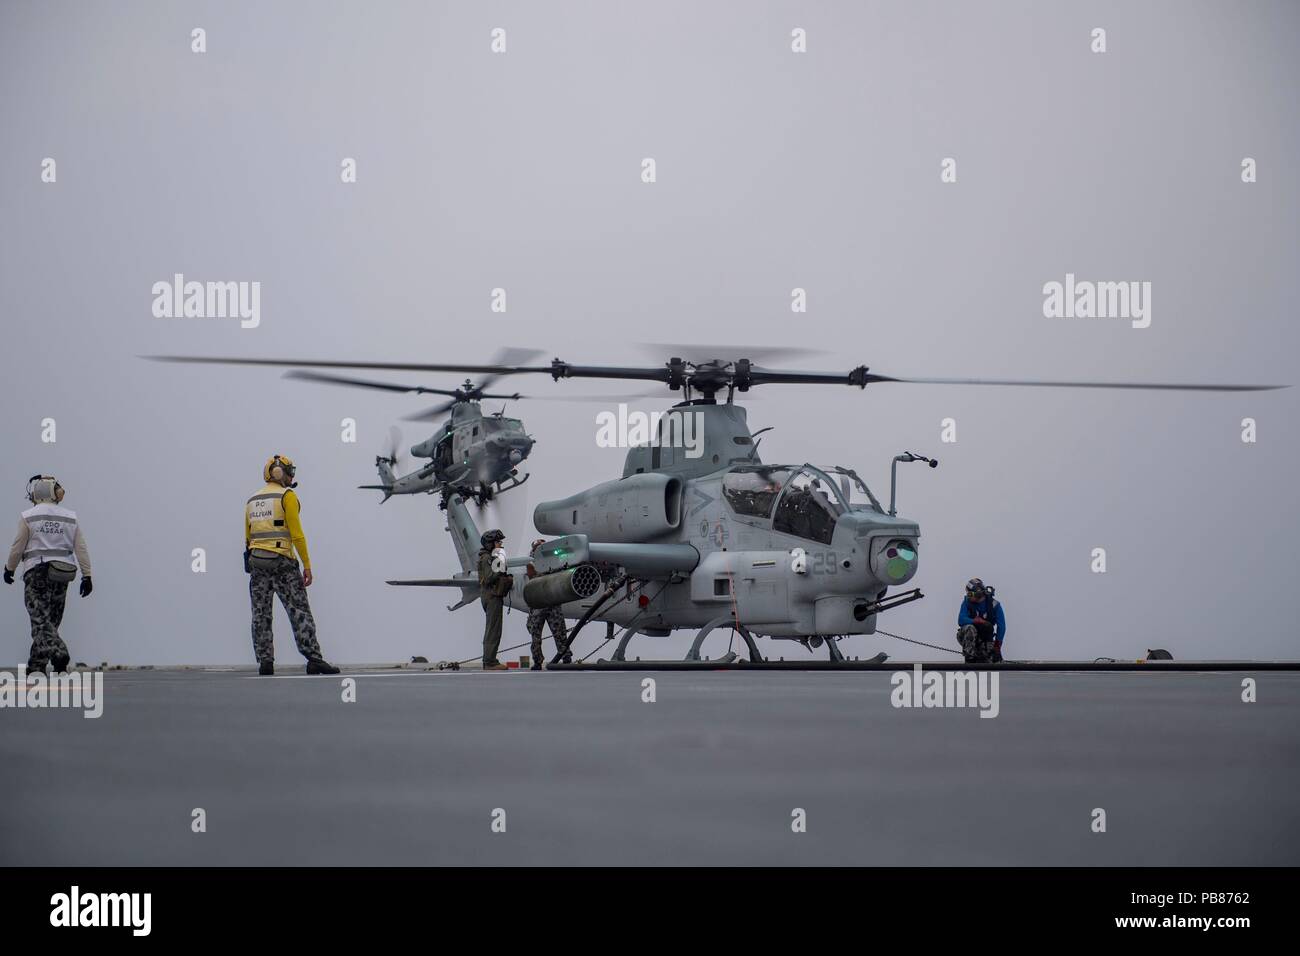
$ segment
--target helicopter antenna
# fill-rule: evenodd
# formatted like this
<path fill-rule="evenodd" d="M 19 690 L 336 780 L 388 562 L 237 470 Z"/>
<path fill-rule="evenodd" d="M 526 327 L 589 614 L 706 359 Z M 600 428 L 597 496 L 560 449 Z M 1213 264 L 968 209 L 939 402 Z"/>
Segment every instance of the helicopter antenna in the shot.
<path fill-rule="evenodd" d="M 761 443 L 761 438 L 757 437 L 771 430 L 776 426 L 768 426 L 750 434 L 751 438 L 755 439 L 749 455 L 749 460 L 754 461 L 757 457 L 758 447 Z"/>

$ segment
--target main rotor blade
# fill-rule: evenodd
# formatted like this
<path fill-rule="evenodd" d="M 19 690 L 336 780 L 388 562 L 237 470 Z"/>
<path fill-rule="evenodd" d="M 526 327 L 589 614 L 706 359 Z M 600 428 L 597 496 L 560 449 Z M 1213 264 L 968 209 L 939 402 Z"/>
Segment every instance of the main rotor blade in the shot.
<path fill-rule="evenodd" d="M 551 366 L 440 364 L 397 362 L 371 362 L 316 360 L 178 356 L 143 356 L 149 360 L 172 363 L 319 368 L 360 369 L 396 371 L 435 372 L 452 372 L 491 375 L 495 376 L 532 373 L 551 373 Z"/>
<path fill-rule="evenodd" d="M 408 421 L 416 421 L 425 422 L 434 419 L 440 418 L 454 407 L 458 402 L 454 398 L 453 400 L 433 406 L 422 411 L 410 415 L 404 416 L 403 420 Z"/>
<path fill-rule="evenodd" d="M 546 367 L 546 372 L 554 372 L 558 378 L 601 378 L 658 381 L 667 384 L 670 379 L 670 371 L 666 365 L 646 367 L 579 366 L 561 362 Z"/>
<path fill-rule="evenodd" d="M 652 402 L 661 403 L 667 400 L 671 400 L 671 393 L 667 394 L 661 391 L 646 391 L 637 393 L 617 394 L 591 394 L 587 395 L 565 394 L 546 396 L 528 395 L 522 396 L 523 401 L 538 402 L 581 403 L 600 403 L 609 404 L 639 402 Z"/>
<path fill-rule="evenodd" d="M 518 367 L 523 363 L 543 354 L 537 350 L 502 347 L 494 356 L 493 363 L 500 368 Z M 512 373 L 501 372 L 484 374 L 476 384 L 476 388 L 481 392 L 504 375 Z"/>
<path fill-rule="evenodd" d="M 146 356 L 157 361 L 183 363 L 365 369 L 432 372 L 449 371 L 491 376 L 478 386 L 502 376 L 521 374 L 547 374 L 557 378 L 597 378 L 653 381 L 669 384 L 672 373 L 667 365 L 647 367 L 579 366 L 557 360 L 547 365 L 481 365 L 323 361 L 241 358 L 209 358 L 182 356 Z M 943 378 L 907 378 L 868 373 L 865 367 L 860 366 L 848 373 L 789 371 L 750 367 L 749 385 L 786 383 L 799 384 L 840 384 L 864 387 L 868 384 L 889 382 L 914 384 L 1023 386 L 1032 387 L 1141 389 L 1154 390 L 1228 392 L 1273 390 L 1290 387 L 1286 385 L 1264 385 L 1075 381 Z M 521 354 L 520 350 L 502 350 L 509 357 Z M 686 370 L 686 379 L 692 378 L 691 371 Z M 710 376 L 720 381 L 722 376 Z"/>
<path fill-rule="evenodd" d="M 869 382 L 878 378 L 867 373 L 865 367 L 859 367 L 848 373 L 794 371 L 785 371 L 754 367 L 750 371 L 749 382 L 751 386 L 762 384 L 831 384 L 864 386 Z"/>
<path fill-rule="evenodd" d="M 285 378 L 356 387 L 360 387 L 407 393 L 425 393 L 447 395 L 456 395 L 455 391 L 451 390 L 383 382 L 297 369 L 292 369 L 284 374 Z"/>
<path fill-rule="evenodd" d="M 1198 383 L 1107 382 L 1091 381 L 1014 380 L 1004 379 L 922 378 L 893 377 L 871 373 L 865 377 L 868 382 L 890 382 L 916 384 L 949 385 L 975 385 L 1075 388 L 1132 389 L 1182 391 L 1231 392 L 1265 391 L 1289 388 L 1289 385 L 1208 384 Z"/>

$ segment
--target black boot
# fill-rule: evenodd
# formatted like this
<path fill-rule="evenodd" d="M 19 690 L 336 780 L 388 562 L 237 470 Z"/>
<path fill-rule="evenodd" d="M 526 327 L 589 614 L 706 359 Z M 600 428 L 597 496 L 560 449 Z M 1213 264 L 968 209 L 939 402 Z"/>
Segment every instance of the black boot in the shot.
<path fill-rule="evenodd" d="M 273 661 L 264 661 L 259 663 L 259 667 L 258 672 L 259 676 L 274 676 L 274 665 Z"/>
<path fill-rule="evenodd" d="M 311 658 L 307 660 L 306 669 L 306 673 L 310 675 L 330 675 L 340 673 L 339 669 L 324 660 L 320 658 Z"/>

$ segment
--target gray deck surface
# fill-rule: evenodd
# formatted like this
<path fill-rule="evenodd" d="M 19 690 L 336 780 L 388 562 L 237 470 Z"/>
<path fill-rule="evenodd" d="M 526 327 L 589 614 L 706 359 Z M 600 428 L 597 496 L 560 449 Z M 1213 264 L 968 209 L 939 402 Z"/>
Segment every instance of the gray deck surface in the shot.
<path fill-rule="evenodd" d="M 237 671 L 119 671 L 106 674 L 104 717 L 88 721 L 76 710 L 0 710 L 0 755 L 7 775 L 0 804 L 0 865 L 463 864 L 823 864 L 1231 865 L 1300 864 L 1300 673 L 1258 673 L 1258 703 L 1241 702 L 1242 673 L 1001 674 L 999 717 L 981 720 L 975 710 L 894 709 L 888 673 L 656 672 L 657 703 L 641 702 L 641 673 L 354 672 L 358 702 L 342 703 L 339 678 L 304 678 L 299 664 L 268 680 Z M 207 833 L 191 833 L 191 810 L 206 809 Z M 791 810 L 807 811 L 807 833 L 791 833 Z M 1089 829 L 1094 807 L 1107 810 L 1107 833 Z M 506 810 L 507 832 L 490 831 L 493 808 Z"/>

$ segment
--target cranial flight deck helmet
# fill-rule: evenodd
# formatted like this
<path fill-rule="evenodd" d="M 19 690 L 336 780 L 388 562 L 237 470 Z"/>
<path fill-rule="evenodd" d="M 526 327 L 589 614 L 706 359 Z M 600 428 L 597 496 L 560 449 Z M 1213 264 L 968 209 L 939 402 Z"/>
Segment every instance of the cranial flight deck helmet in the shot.
<path fill-rule="evenodd" d="M 27 483 L 26 496 L 33 504 L 48 502 L 60 503 L 63 499 L 66 490 L 53 476 L 38 474 L 31 477 Z"/>
<path fill-rule="evenodd" d="M 294 479 L 296 472 L 296 467 L 290 458 L 277 454 L 268 459 L 264 466 L 263 473 L 264 481 L 281 483 L 290 488 L 296 487 L 297 483 Z"/>

